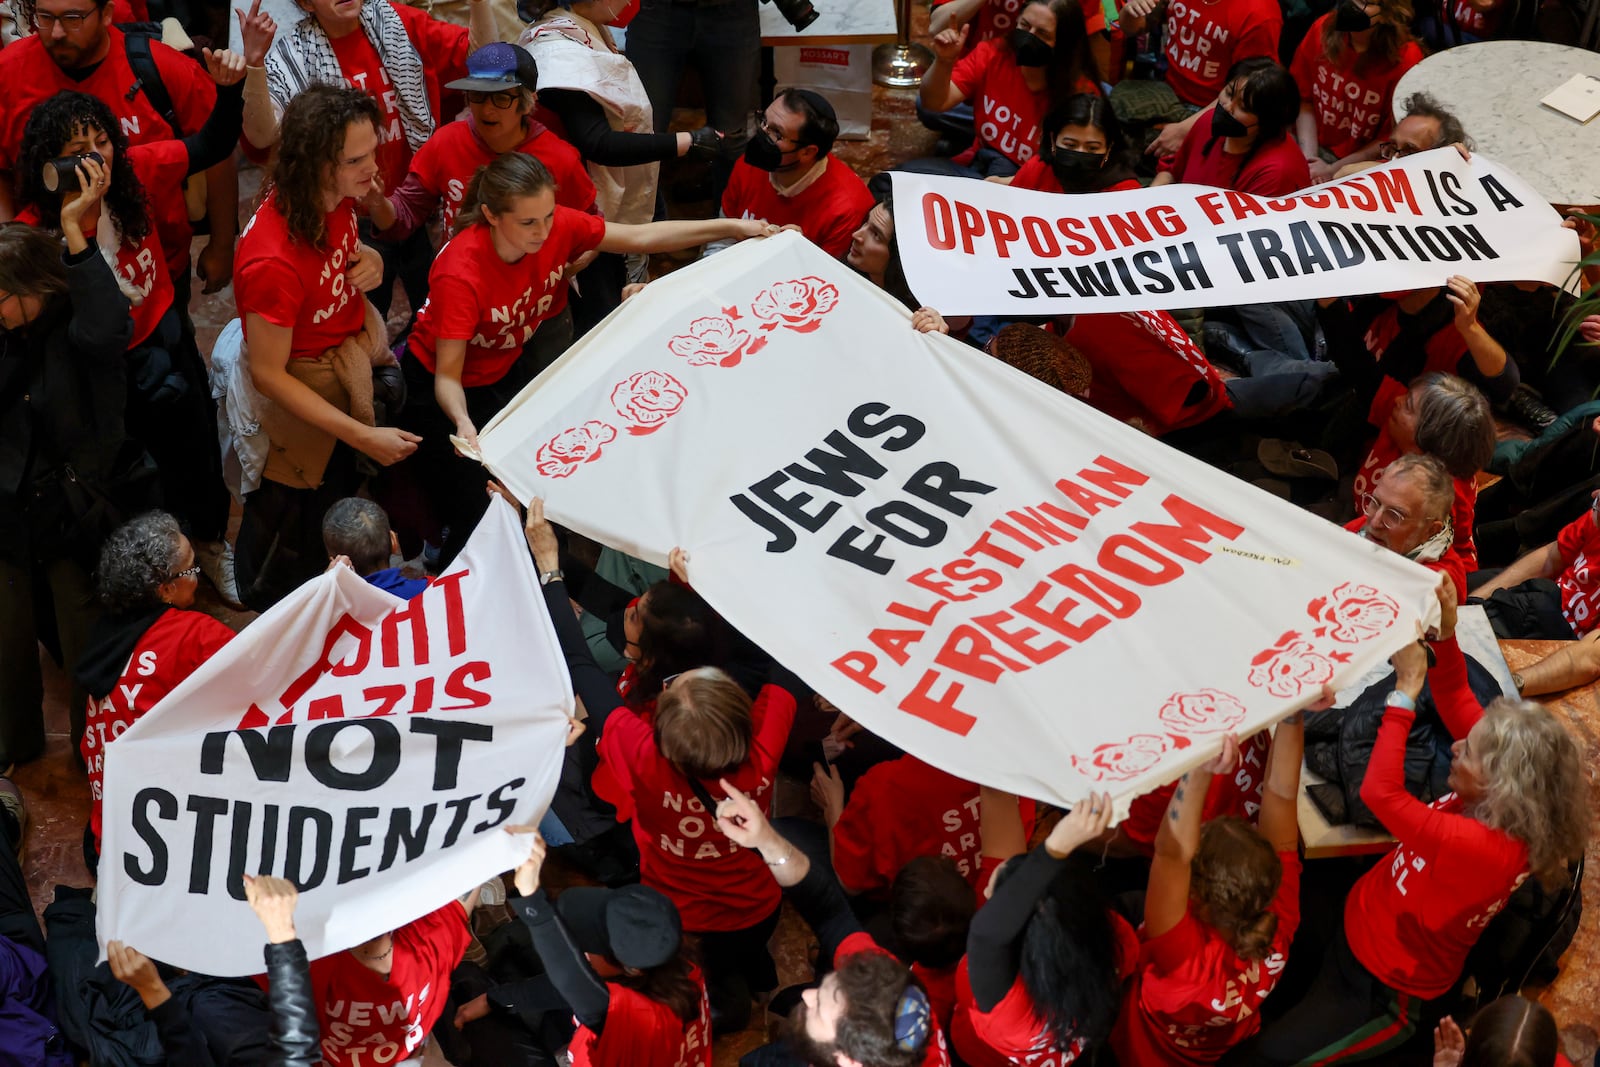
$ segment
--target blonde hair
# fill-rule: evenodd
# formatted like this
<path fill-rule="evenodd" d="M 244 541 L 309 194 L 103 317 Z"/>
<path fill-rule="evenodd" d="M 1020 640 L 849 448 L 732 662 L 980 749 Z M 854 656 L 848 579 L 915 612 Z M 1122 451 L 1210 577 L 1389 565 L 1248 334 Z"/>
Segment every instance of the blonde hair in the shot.
<path fill-rule="evenodd" d="M 752 732 L 750 696 L 731 677 L 715 667 L 701 667 L 690 672 L 663 691 L 657 701 L 654 719 L 655 742 L 660 755 L 689 777 L 713 780 L 734 772 L 748 757 Z"/>
<path fill-rule="evenodd" d="M 1517 839 L 1527 847 L 1529 870 L 1547 887 L 1558 886 L 1567 878 L 1567 865 L 1582 856 L 1591 829 L 1588 786 L 1579 749 L 1562 724 L 1545 708 L 1535 702 L 1502 697 L 1488 705 L 1478 728 L 1481 734 L 1472 748 L 1483 768 L 1484 790 L 1471 806 L 1471 814 L 1480 821 Z"/>

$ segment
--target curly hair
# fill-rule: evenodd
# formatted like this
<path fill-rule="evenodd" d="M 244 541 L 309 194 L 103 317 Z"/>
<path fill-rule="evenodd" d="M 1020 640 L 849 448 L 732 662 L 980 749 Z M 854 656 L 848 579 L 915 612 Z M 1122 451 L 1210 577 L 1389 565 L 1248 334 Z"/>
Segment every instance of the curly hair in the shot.
<path fill-rule="evenodd" d="M 1207 921 L 1243 960 L 1263 960 L 1269 953 L 1277 928 L 1277 915 L 1269 909 L 1279 889 L 1283 874 L 1281 861 L 1268 842 L 1248 823 L 1236 817 L 1220 817 L 1207 822 L 1202 829 L 1199 848 L 1191 863 L 1191 895 Z"/>
<path fill-rule="evenodd" d="M 99 98 L 80 92 L 62 90 L 33 109 L 24 128 L 17 161 L 22 203 L 36 206 L 46 227 L 53 226 L 62 206 L 62 190 L 52 192 L 44 186 L 43 173 L 48 162 L 64 155 L 66 144 L 86 130 L 105 133 L 113 147 L 109 189 L 105 196 L 106 206 L 126 242 L 136 246 L 150 233 L 152 225 L 148 197 L 132 166 L 128 140 L 111 109 Z"/>
<path fill-rule="evenodd" d="M 1406 46 L 1414 40 L 1410 27 L 1413 17 L 1413 8 L 1410 0 L 1375 0 L 1382 9 L 1380 15 L 1384 20 L 1374 24 L 1367 49 L 1356 56 L 1355 71 L 1358 75 L 1364 75 L 1375 69 L 1391 67 L 1398 63 Z M 1349 34 L 1336 28 L 1336 19 L 1331 13 L 1325 23 L 1322 36 L 1323 51 L 1329 59 L 1337 62 L 1349 41 Z"/>
<path fill-rule="evenodd" d="M 1501 696 L 1489 705 L 1474 732 L 1472 747 L 1483 768 L 1484 792 L 1471 803 L 1470 813 L 1480 821 L 1522 842 L 1528 848 L 1529 870 L 1548 888 L 1555 888 L 1567 879 L 1567 865 L 1582 855 L 1590 833 L 1589 794 L 1580 751 L 1563 725 L 1538 703 Z"/>
<path fill-rule="evenodd" d="M 182 533 L 176 519 L 163 511 L 151 511 L 128 521 L 111 533 L 103 546 L 96 574 L 98 595 L 107 612 L 117 614 L 160 604 L 159 587 L 172 580 L 181 560 Z"/>
<path fill-rule="evenodd" d="M 293 98 L 283 112 L 278 155 L 271 174 L 271 185 L 290 234 L 316 248 L 326 238 L 323 200 L 331 175 L 342 162 L 346 136 L 350 127 L 368 121 L 375 132 L 381 129 L 381 116 L 376 102 L 363 91 L 346 87 L 316 83 Z"/>

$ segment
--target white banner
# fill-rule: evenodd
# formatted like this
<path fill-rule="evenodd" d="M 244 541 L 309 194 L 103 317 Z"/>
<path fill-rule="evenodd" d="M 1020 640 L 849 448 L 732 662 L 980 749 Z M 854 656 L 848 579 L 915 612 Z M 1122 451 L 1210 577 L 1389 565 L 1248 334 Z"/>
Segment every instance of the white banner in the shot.
<path fill-rule="evenodd" d="M 1431 150 L 1278 200 L 1204 186 L 1174 185 L 1121 192 L 1062 196 L 967 179 L 894 172 L 894 227 L 905 277 L 918 300 L 948 315 L 1052 315 L 1220 306 L 1369 294 L 1442 285 L 1450 275 L 1462 274 L 1476 281 L 1534 281 L 1565 285 L 1580 255 L 1576 234 L 1562 228 L 1560 215 L 1512 171 L 1478 154 L 1469 163 L 1453 148 Z"/>
<path fill-rule="evenodd" d="M 734 624 L 865 726 L 950 773 L 1033 797 L 1072 802 L 1097 787 L 1126 800 L 1200 761 L 1226 729 L 1245 733 L 1309 701 L 1324 683 L 1349 679 L 1415 636 L 1434 599 L 1431 572 L 1174 450 L 945 336 L 914 333 L 900 304 L 793 233 L 741 245 L 656 281 L 565 354 L 479 434 L 487 464 L 523 498 L 541 495 L 556 522 L 659 564 L 675 544 L 688 549 L 693 586 Z"/>
<path fill-rule="evenodd" d="M 243 897 L 243 873 L 286 876 L 300 887 L 296 927 L 312 959 L 345 949 L 418 918 L 521 861 L 527 854 L 501 827 L 541 819 L 554 792 L 573 702 L 567 674 L 517 520 L 511 507 L 497 500 L 450 569 L 409 603 L 371 586 L 342 566 L 304 585 L 251 625 L 107 749 L 98 922 L 100 941 L 120 939 L 154 959 L 221 977 L 261 973 L 263 932 Z"/>

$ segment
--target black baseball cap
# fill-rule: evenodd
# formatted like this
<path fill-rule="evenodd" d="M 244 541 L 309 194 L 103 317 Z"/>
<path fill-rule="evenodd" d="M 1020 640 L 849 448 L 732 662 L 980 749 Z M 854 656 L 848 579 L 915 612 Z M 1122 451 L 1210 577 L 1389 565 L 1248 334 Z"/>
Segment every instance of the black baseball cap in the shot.
<path fill-rule="evenodd" d="M 567 889 L 557 899 L 556 908 L 579 948 L 585 952 L 606 956 L 629 968 L 645 970 L 664 964 L 677 954 L 682 938 L 681 919 L 676 908 L 668 898 L 656 890 L 639 884 L 615 889 L 580 887 Z"/>
<path fill-rule="evenodd" d="M 535 60 L 525 49 L 509 43 L 498 42 L 486 45 L 471 53 L 466 60 L 467 76 L 446 84 L 446 88 L 460 90 L 489 92 L 504 91 L 521 87 L 533 91 L 537 91 L 537 68 Z"/>

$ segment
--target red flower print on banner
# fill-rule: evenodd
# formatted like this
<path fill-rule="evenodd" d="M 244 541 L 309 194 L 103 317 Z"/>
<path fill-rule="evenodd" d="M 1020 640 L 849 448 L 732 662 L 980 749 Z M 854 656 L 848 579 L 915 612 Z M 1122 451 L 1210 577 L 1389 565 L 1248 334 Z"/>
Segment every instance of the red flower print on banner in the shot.
<path fill-rule="evenodd" d="M 628 423 L 628 432 L 633 435 L 646 435 L 658 429 L 681 408 L 687 397 L 687 390 L 679 380 L 664 372 L 655 369 L 636 373 L 616 385 L 610 395 L 611 403 L 621 418 Z"/>
<path fill-rule="evenodd" d="M 1392 627 L 1399 617 L 1399 607 L 1396 601 L 1372 586 L 1347 582 L 1335 588 L 1329 596 L 1315 599 L 1308 606 L 1308 613 L 1320 624 L 1317 632 L 1341 643 L 1356 644 L 1379 636 Z"/>
<path fill-rule="evenodd" d="M 818 277 L 808 276 L 800 279 L 776 283 L 758 294 L 751 306 L 752 315 L 763 321 L 762 330 L 772 331 L 781 325 L 796 332 L 809 333 L 818 328 L 822 317 L 836 306 L 839 296 L 836 286 Z"/>
<path fill-rule="evenodd" d="M 1120 742 L 1113 742 L 1099 745 L 1088 758 L 1076 756 L 1072 758 L 1073 767 L 1079 774 L 1097 781 L 1127 781 L 1152 768 L 1165 753 L 1175 748 L 1186 748 L 1190 743 L 1186 737 L 1155 734 L 1139 734 Z"/>
<path fill-rule="evenodd" d="M 668 342 L 668 348 L 673 354 L 686 359 L 691 366 L 736 366 L 745 355 L 752 355 L 765 346 L 766 338 L 756 338 L 750 332 L 735 325 L 733 317 L 722 315 L 698 317 L 689 324 L 687 333 L 672 337 Z"/>
<path fill-rule="evenodd" d="M 1166 727 L 1180 733 L 1199 734 L 1227 732 L 1238 725 L 1245 718 L 1246 708 L 1237 698 L 1219 690 L 1207 688 L 1196 692 L 1176 694 L 1165 703 L 1159 713 L 1159 719 Z"/>
<path fill-rule="evenodd" d="M 602 446 L 614 440 L 617 434 L 616 429 L 607 423 L 597 420 L 590 420 L 581 425 L 561 432 L 539 447 L 536 457 L 536 468 L 539 474 L 552 478 L 564 478 L 570 476 L 580 465 L 600 458 Z"/>
<path fill-rule="evenodd" d="M 1322 653 L 1295 631 L 1281 636 L 1275 646 L 1260 653 L 1253 660 L 1248 676 L 1248 684 L 1266 689 L 1269 694 L 1282 698 L 1293 698 L 1308 688 L 1315 688 L 1331 681 L 1338 663 L 1347 662 L 1350 657 L 1348 653 Z"/>

